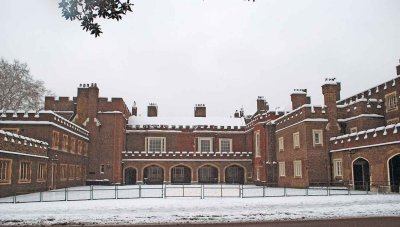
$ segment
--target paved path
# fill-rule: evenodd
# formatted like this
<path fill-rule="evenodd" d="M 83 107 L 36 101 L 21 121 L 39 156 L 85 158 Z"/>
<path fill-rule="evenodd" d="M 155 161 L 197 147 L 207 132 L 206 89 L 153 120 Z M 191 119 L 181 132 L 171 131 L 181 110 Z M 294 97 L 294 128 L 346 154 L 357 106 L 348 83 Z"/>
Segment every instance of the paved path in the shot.
<path fill-rule="evenodd" d="M 248 227 L 321 227 L 334 227 L 338 226 L 343 227 L 400 227 L 400 217 L 369 217 L 367 218 L 357 218 L 325 220 L 316 220 L 276 221 L 272 222 L 250 223 L 237 223 L 215 224 L 193 224 L 159 225 L 138 225 L 134 227 L 178 227 L 176 226 L 185 227 Z"/>

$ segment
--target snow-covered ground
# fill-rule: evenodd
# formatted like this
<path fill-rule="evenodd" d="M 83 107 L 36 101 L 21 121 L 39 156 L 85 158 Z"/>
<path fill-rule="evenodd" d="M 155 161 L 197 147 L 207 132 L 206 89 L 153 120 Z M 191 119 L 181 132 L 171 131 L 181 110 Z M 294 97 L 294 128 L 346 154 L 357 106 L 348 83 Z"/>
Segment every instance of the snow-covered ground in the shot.
<path fill-rule="evenodd" d="M 324 196 L 300 196 L 278 197 L 246 198 L 207 198 L 203 199 L 195 198 L 165 198 L 117 199 L 85 201 L 69 201 L 33 203 L 0 204 L 0 225 L 49 225 L 66 223 L 79 225 L 86 224 L 136 224 L 177 223 L 238 222 L 297 219 L 317 219 L 372 216 L 400 216 L 400 195 L 396 194 L 381 195 L 375 194 L 368 195 L 346 195 Z"/>

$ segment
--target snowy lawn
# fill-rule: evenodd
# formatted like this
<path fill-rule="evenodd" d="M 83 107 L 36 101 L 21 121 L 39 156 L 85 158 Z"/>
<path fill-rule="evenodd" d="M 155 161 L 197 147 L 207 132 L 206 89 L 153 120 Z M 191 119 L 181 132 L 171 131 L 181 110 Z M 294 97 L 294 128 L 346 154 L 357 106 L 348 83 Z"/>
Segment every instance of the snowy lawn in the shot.
<path fill-rule="evenodd" d="M 318 219 L 375 216 L 400 216 L 400 194 L 390 195 L 353 195 L 317 196 L 272 197 L 256 198 L 207 198 L 203 199 L 195 198 L 154 198 L 132 199 L 80 201 L 7 204 L 0 204 L 0 225 L 35 225 L 72 224 L 82 225 L 87 224 L 140 224 L 173 223 L 188 223 L 242 222 L 257 221 L 305 219 Z"/>

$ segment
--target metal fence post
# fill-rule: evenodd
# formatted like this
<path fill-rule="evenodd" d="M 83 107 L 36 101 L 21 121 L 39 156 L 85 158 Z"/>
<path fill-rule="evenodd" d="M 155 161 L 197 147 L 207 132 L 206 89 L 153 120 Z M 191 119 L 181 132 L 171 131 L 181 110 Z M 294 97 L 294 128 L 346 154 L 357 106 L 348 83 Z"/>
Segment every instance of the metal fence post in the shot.
<path fill-rule="evenodd" d="M 201 184 L 201 199 L 204 199 L 204 184 Z"/>
<path fill-rule="evenodd" d="M 93 185 L 90 185 L 90 200 L 93 200 Z"/>
<path fill-rule="evenodd" d="M 284 185 L 284 195 L 286 198 L 287 194 L 286 185 L 285 187 Z"/>
<path fill-rule="evenodd" d="M 265 185 L 263 185 L 263 197 L 265 197 Z"/>
<path fill-rule="evenodd" d="M 241 198 L 241 185 L 239 183 L 238 187 L 239 185 L 239 196 L 237 197 Z"/>
<path fill-rule="evenodd" d="M 16 193 L 14 193 L 13 198 L 13 202 L 15 205 L 16 201 Z"/>
<path fill-rule="evenodd" d="M 44 201 L 43 200 L 42 190 L 40 193 L 40 202 Z"/>
<path fill-rule="evenodd" d="M 115 185 L 114 190 L 115 194 L 114 192 L 115 198 L 116 200 L 118 197 L 118 190 L 117 192 L 118 188 L 118 185 Z"/>
<path fill-rule="evenodd" d="M 68 201 L 68 188 L 65 188 L 65 201 Z"/>
<path fill-rule="evenodd" d="M 139 184 L 139 198 L 141 198 L 141 184 Z"/>
<path fill-rule="evenodd" d="M 183 183 L 182 187 L 183 185 L 183 192 L 182 190 L 183 194 L 182 192 L 184 198 L 185 196 L 185 185 Z"/>
<path fill-rule="evenodd" d="M 221 185 L 220 192 L 220 196 L 223 197 L 223 192 L 222 183 L 219 185 Z"/>
<path fill-rule="evenodd" d="M 306 191 L 306 196 L 310 195 L 309 194 L 309 188 L 307 186 Z"/>
<path fill-rule="evenodd" d="M 162 186 L 163 188 L 163 196 L 166 200 L 167 197 L 166 192 L 167 192 L 167 188 L 166 185 L 163 184 Z"/>

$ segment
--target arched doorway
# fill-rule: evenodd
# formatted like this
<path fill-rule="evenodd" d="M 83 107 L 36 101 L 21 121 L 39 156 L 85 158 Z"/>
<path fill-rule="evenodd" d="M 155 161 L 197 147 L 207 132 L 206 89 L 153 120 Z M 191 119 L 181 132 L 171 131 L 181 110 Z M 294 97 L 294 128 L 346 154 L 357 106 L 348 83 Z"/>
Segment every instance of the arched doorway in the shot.
<path fill-rule="evenodd" d="M 189 167 L 181 165 L 177 166 L 176 166 L 171 169 L 171 183 L 191 183 L 191 170 Z"/>
<path fill-rule="evenodd" d="M 397 154 L 389 160 L 389 175 L 391 190 L 393 192 L 399 192 L 400 182 L 400 154 Z"/>
<path fill-rule="evenodd" d="M 234 165 L 227 167 L 225 170 L 225 182 L 228 183 L 244 184 L 244 168 L 240 166 L 236 165 Z"/>
<path fill-rule="evenodd" d="M 198 169 L 198 182 L 201 183 L 218 183 L 218 168 L 215 167 L 210 165 L 206 165 Z"/>
<path fill-rule="evenodd" d="M 143 181 L 146 184 L 163 184 L 164 178 L 164 172 L 163 168 L 160 167 L 155 165 L 154 165 L 144 168 Z"/>
<path fill-rule="evenodd" d="M 136 184 L 136 169 L 129 167 L 130 168 L 126 168 L 124 174 L 125 181 L 124 181 L 126 185 L 131 185 Z"/>
<path fill-rule="evenodd" d="M 354 189 L 357 190 L 369 190 L 370 182 L 370 176 L 369 165 L 368 161 L 362 158 L 360 158 L 353 162 L 353 173 Z"/>

